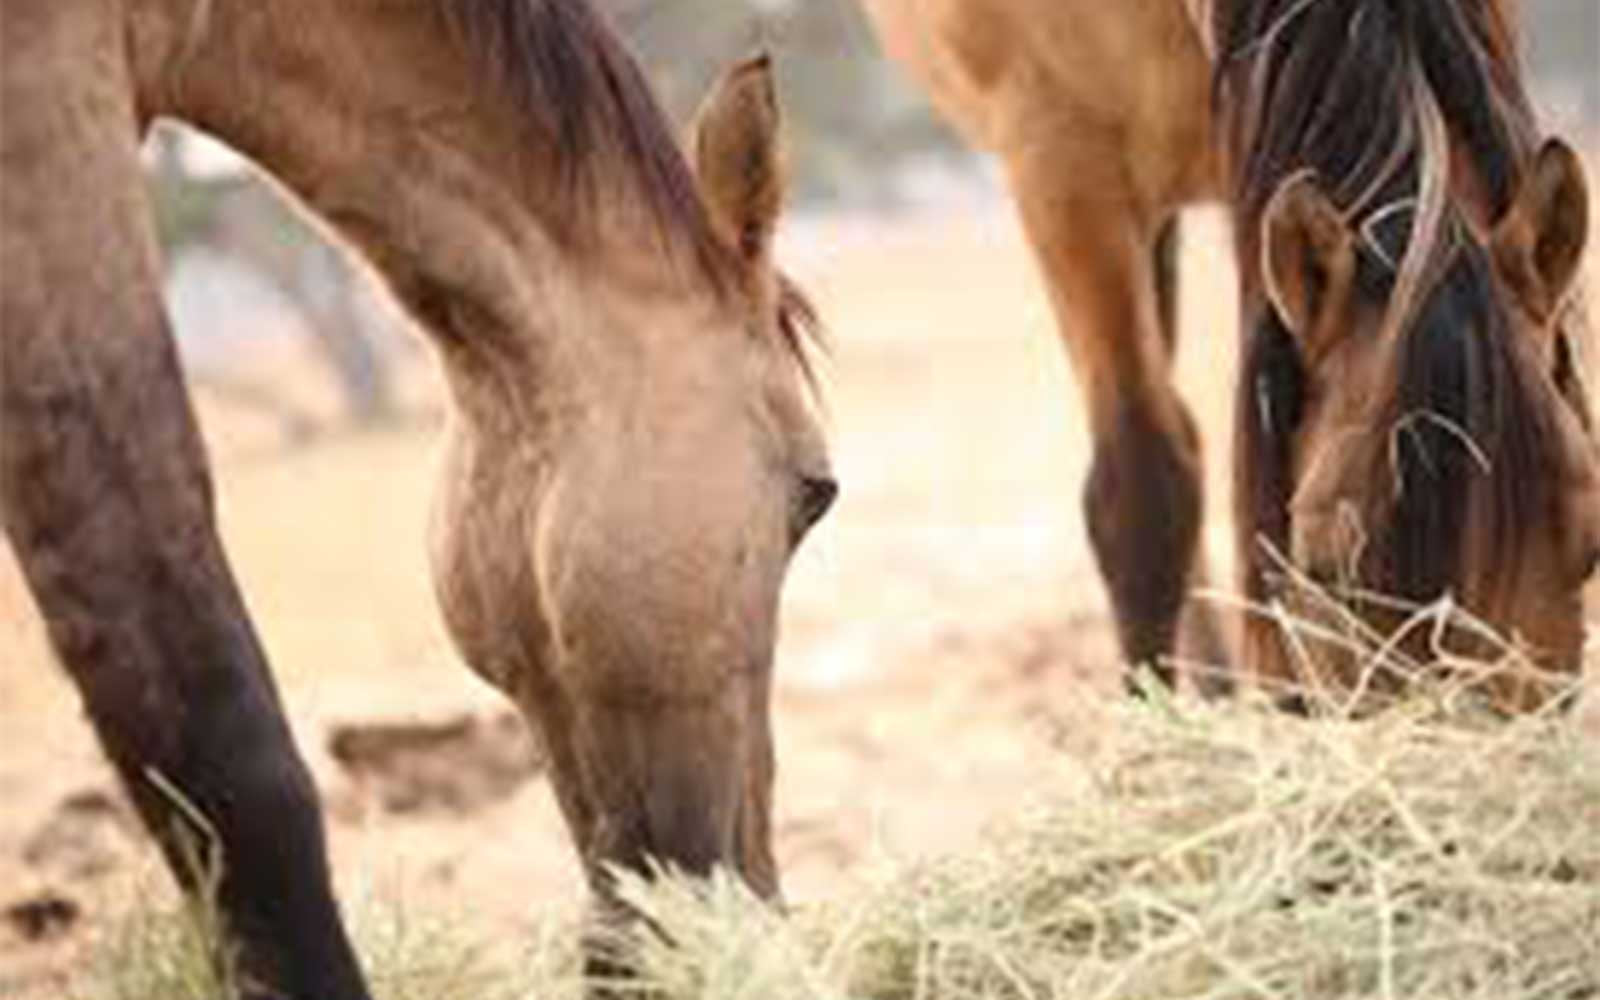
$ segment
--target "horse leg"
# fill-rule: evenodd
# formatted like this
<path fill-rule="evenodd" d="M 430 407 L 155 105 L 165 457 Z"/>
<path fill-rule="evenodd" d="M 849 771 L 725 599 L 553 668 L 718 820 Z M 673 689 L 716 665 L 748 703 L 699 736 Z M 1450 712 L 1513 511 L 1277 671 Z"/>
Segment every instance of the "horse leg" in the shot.
<path fill-rule="evenodd" d="M 239 958 L 237 969 L 252 997 L 303 1000 L 363 1000 L 367 995 L 333 900 L 315 789 L 294 747 L 275 690 L 216 534 L 211 483 L 159 297 L 158 255 L 141 180 L 138 138 L 117 18 L 88 16 L 95 6 L 41 4 L 9 12 L 1 85 L 9 114 L 0 144 L 0 250 L 6 263 L 0 288 L 0 515 L 54 647 L 81 696 L 102 745 L 180 883 L 193 893 L 212 891 Z"/>
<path fill-rule="evenodd" d="M 1199 666 L 1192 678 L 1200 692 L 1208 697 L 1225 697 L 1233 692 L 1230 649 L 1216 610 L 1203 602 L 1190 600 L 1185 603 L 1179 620 L 1176 648 L 1179 657 Z M 1181 217 L 1175 214 L 1160 226 L 1153 252 L 1153 270 L 1160 328 L 1169 364 L 1175 359 L 1180 332 L 1178 311 L 1181 275 Z M 1211 575 L 1202 556 L 1197 556 L 1190 580 L 1190 589 L 1209 586 Z"/>
<path fill-rule="evenodd" d="M 1159 226 L 1152 252 L 1152 269 L 1157 305 L 1159 329 L 1169 362 L 1175 357 L 1179 341 L 1179 311 L 1180 300 L 1182 229 L 1180 216 L 1175 214 Z"/>
<path fill-rule="evenodd" d="M 1169 335 L 1163 330 L 1156 293 L 1155 243 L 1158 229 L 1118 171 L 1090 158 L 1073 157 L 1051 143 L 1033 143 L 1009 157 L 1012 187 L 1028 237 L 1043 270 L 1059 327 L 1087 403 L 1095 452 L 1083 499 L 1092 547 L 1109 591 L 1124 655 L 1131 665 L 1148 665 L 1169 686 L 1174 680 L 1170 657 L 1199 537 L 1202 503 L 1199 439 L 1195 426 L 1170 380 Z"/>

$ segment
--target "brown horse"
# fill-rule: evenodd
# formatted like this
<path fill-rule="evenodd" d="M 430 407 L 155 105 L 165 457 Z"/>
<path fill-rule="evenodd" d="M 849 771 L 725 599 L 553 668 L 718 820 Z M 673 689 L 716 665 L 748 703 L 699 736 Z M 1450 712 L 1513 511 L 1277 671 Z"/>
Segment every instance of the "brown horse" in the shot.
<path fill-rule="evenodd" d="M 783 191 L 772 80 L 764 59 L 742 64 L 722 82 L 700 117 L 692 171 L 629 56 L 583 0 L 296 0 L 266 4 L 234 0 L 27 0 L 6 5 L 3 41 L 0 242 L 4 257 L 0 384 L 0 510 L 53 642 L 131 796 L 183 881 L 185 843 L 212 837 L 223 858 L 219 902 L 253 996 L 345 1000 L 368 996 L 332 898 L 317 800 L 217 535 L 210 478 L 160 299 L 159 260 L 141 176 L 140 139 L 155 116 L 175 116 L 211 132 L 251 157 L 372 263 L 436 348 L 455 405 L 437 517 L 435 576 L 446 619 L 468 663 L 515 699 L 548 745 L 556 794 L 590 878 L 603 889 L 606 863 L 643 868 L 647 854 L 694 873 L 725 863 L 766 896 L 779 892 L 770 845 L 769 679 L 778 596 L 790 553 L 835 494 L 802 363 L 808 309 L 772 266 L 771 242 Z"/>
<path fill-rule="evenodd" d="M 1236 533 L 1246 595 L 1269 606 L 1283 588 L 1277 554 L 1318 582 L 1416 604 L 1448 595 L 1502 635 L 1516 637 L 1539 668 L 1576 672 L 1582 635 L 1581 591 L 1600 544 L 1600 474 L 1573 347 L 1580 317 L 1566 306 L 1586 236 L 1586 192 L 1576 157 L 1557 140 L 1539 147 L 1504 0 L 1162 0 L 1111 4 L 1088 0 L 864 0 L 889 51 L 913 69 L 972 141 L 1001 155 L 1085 397 L 1096 450 L 1084 500 L 1089 528 L 1129 662 L 1163 662 L 1172 649 L 1201 524 L 1200 455 L 1193 423 L 1172 384 L 1171 228 L 1182 205 L 1220 197 L 1231 203 L 1242 285 L 1243 345 L 1236 411 Z M 1246 626 L 1246 658 L 1269 683 L 1304 681 L 1271 620 L 1254 617 Z M 1394 625 L 1389 603 L 1350 598 L 1359 622 Z M 1539 691 L 1505 691 L 1516 706 L 1535 704 Z M 1457 633 L 1451 651 L 1483 647 Z"/>

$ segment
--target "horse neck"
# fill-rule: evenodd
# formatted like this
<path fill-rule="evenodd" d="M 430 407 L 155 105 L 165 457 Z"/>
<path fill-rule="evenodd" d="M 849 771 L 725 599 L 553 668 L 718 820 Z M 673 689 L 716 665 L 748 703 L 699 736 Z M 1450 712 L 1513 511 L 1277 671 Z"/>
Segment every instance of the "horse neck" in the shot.
<path fill-rule="evenodd" d="M 427 0 L 406 4 L 353 0 L 134 0 L 136 59 L 145 116 L 169 115 L 201 127 L 248 156 L 363 252 L 435 341 L 450 341 L 456 333 L 429 313 L 440 294 L 485 313 L 520 342 L 490 345 L 499 356 L 537 354 L 540 364 L 550 365 L 565 354 L 537 341 L 583 324 L 599 294 L 657 300 L 681 291 L 691 278 L 662 240 L 640 239 L 641 227 L 652 225 L 648 207 L 629 176 L 593 166 L 583 247 L 568 237 L 560 207 L 572 197 L 559 157 L 482 65 L 449 37 L 440 5 Z M 448 342 L 442 351 L 448 372 L 461 345 Z M 464 368 L 486 361 L 480 350 Z M 579 352 L 592 360 L 593 343 Z"/>

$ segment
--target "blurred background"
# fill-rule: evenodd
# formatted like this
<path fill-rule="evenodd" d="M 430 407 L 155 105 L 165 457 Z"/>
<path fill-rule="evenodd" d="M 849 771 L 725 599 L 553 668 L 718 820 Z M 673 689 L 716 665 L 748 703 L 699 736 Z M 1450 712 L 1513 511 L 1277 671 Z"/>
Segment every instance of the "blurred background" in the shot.
<path fill-rule="evenodd" d="M 951 850 L 1036 788 L 1040 747 L 1098 734 L 1061 732 L 1084 690 L 1115 690 L 1121 669 L 1076 502 L 1090 453 L 1074 385 L 1027 249 L 989 161 L 962 148 L 899 71 L 883 61 L 855 0 L 600 0 L 640 53 L 672 115 L 685 122 L 716 73 L 759 46 L 775 52 L 797 189 L 780 236 L 779 260 L 816 298 L 835 343 L 824 369 L 841 504 L 801 551 L 786 589 L 776 697 L 778 849 L 791 900 L 828 892 L 876 856 Z M 300 744 L 327 798 L 339 880 L 346 899 L 395 894 L 502 928 L 520 926 L 543 906 L 578 899 L 577 870 L 533 752 L 499 700 L 459 664 L 434 610 L 423 543 L 444 396 L 427 351 L 375 285 L 223 147 L 191 132 L 163 125 L 147 149 L 167 260 L 168 299 L 218 478 L 223 533 L 275 666 Z M 90 916 L 123 911 L 133 892 L 169 891 L 120 801 L 65 679 L 54 668 L 26 593 L 0 545 L 0 888 L 67 893 Z M 1178 378 L 1208 441 L 1208 510 L 1224 512 L 1232 368 L 1233 276 L 1225 224 L 1214 209 L 1187 219 Z M 1592 0 L 1525 0 L 1529 63 L 1544 124 L 1586 150 L 1592 186 L 1600 188 L 1600 4 Z M 0 925 L 0 996 L 19 983 L 46 997 L 86 937 L 72 932 L 44 945 L 15 939 Z M 1206 539 L 1220 569 L 1229 546 L 1226 520 L 1213 516 Z"/>

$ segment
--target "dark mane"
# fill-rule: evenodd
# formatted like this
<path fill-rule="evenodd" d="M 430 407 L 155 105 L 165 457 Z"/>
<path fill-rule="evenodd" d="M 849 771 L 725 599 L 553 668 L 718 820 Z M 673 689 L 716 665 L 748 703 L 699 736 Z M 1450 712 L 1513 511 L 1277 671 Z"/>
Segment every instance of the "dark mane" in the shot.
<path fill-rule="evenodd" d="M 645 202 L 666 245 L 686 250 L 692 263 L 719 293 L 733 286 L 734 257 L 718 237 L 672 127 L 635 59 L 588 0 L 440 0 L 441 8 L 457 37 L 489 68 L 557 158 L 562 187 L 560 202 L 569 236 L 582 238 L 585 221 L 594 216 L 603 168 L 621 169 Z M 818 343 L 816 316 L 796 287 L 786 281 L 778 304 L 781 341 L 806 371 L 807 348 Z"/>
<path fill-rule="evenodd" d="M 1337 205 L 1356 219 L 1379 206 L 1379 195 L 1416 195 L 1419 171 L 1431 168 L 1421 135 L 1418 85 L 1430 93 L 1452 138 L 1461 145 L 1490 193 L 1492 215 L 1503 209 L 1535 141 L 1533 116 L 1523 86 L 1512 31 L 1497 0 L 1221 0 L 1212 12 L 1218 49 L 1213 94 L 1232 157 L 1235 202 L 1242 221 L 1254 222 L 1281 181 L 1299 170 L 1314 170 Z"/>
<path fill-rule="evenodd" d="M 634 183 L 665 236 L 683 240 L 710 277 L 719 280 L 725 271 L 724 256 L 670 125 L 633 57 L 587 0 L 442 0 L 441 8 L 462 43 L 491 70 L 497 84 L 505 88 L 556 157 L 566 205 L 574 216 L 594 208 L 601 164 L 620 166 Z"/>
<path fill-rule="evenodd" d="M 1368 531 L 1359 573 L 1363 588 L 1420 603 L 1433 600 L 1463 578 L 1464 539 L 1472 538 L 1474 557 L 1504 571 L 1493 575 L 1512 582 L 1526 525 L 1563 517 L 1552 472 L 1561 458 L 1549 450 L 1560 437 L 1550 407 L 1542 406 L 1536 362 L 1523 354 L 1494 293 L 1487 252 L 1475 243 L 1457 243 L 1450 264 L 1397 342 L 1389 385 L 1376 387 L 1370 434 L 1341 446 L 1356 449 L 1346 460 L 1360 463 L 1374 488 L 1360 509 L 1360 522 Z M 1249 405 L 1251 419 L 1240 421 L 1238 516 L 1249 517 L 1257 542 L 1264 540 L 1283 553 L 1289 551 L 1294 432 L 1306 407 L 1308 382 L 1291 334 L 1269 308 L 1246 343 L 1239 406 Z M 1563 336 L 1557 343 L 1556 385 L 1580 419 L 1587 420 L 1580 387 L 1570 386 L 1571 348 Z M 1369 258 L 1359 264 L 1364 284 L 1393 284 L 1393 274 Z M 1469 600 L 1490 595 L 1456 595 Z"/>
<path fill-rule="evenodd" d="M 1265 205 L 1287 177 L 1310 170 L 1362 240 L 1358 296 L 1391 312 L 1399 338 L 1388 385 L 1374 385 L 1373 482 L 1396 482 L 1394 496 L 1377 489 L 1363 520 L 1369 529 L 1370 584 L 1398 596 L 1430 600 L 1456 579 L 1465 531 L 1483 540 L 1488 558 L 1513 560 L 1524 519 L 1547 516 L 1548 473 L 1541 468 L 1544 427 L 1528 365 L 1515 354 L 1483 249 L 1460 237 L 1461 215 L 1447 189 L 1439 212 L 1418 204 L 1428 179 L 1448 183 L 1450 149 L 1426 138 L 1431 122 L 1479 176 L 1491 219 L 1507 207 L 1537 138 L 1512 35 L 1498 0 L 1218 0 L 1212 15 L 1217 48 L 1213 96 L 1230 157 L 1236 236 L 1242 261 L 1259 261 L 1258 235 Z M 1261 299 L 1257 269 L 1246 266 L 1247 318 L 1238 406 L 1252 418 L 1239 420 L 1236 514 L 1255 538 L 1288 552 L 1293 438 L 1306 401 L 1307 381 L 1291 334 Z M 1415 294 L 1399 307 L 1397 286 L 1414 277 Z M 1254 551 L 1239 554 L 1253 567 L 1263 562 Z M 1479 496 L 1469 523 L 1464 499 Z"/>
<path fill-rule="evenodd" d="M 1507 569 L 1516 565 L 1526 520 L 1542 521 L 1562 516 L 1552 491 L 1556 458 L 1548 450 L 1560 438 L 1548 407 L 1539 407 L 1534 365 L 1519 355 L 1506 316 L 1494 299 L 1488 254 L 1477 244 L 1462 243 L 1449 269 L 1400 341 L 1395 387 L 1374 420 L 1388 454 L 1372 456 L 1375 482 L 1394 480 L 1394 495 L 1375 496 L 1366 521 L 1377 528 L 1367 578 L 1386 593 L 1420 602 L 1433 599 L 1461 578 L 1462 538 L 1473 537 L 1477 556 L 1491 566 Z M 1470 600 L 1490 595 L 1458 595 Z"/>

